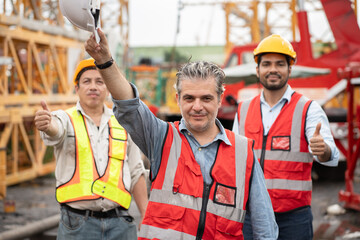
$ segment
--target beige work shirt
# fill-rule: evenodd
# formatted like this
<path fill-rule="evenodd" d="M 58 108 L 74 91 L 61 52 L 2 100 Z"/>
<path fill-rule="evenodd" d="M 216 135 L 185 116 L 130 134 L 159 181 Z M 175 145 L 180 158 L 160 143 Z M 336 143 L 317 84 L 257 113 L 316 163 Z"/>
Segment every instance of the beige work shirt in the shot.
<path fill-rule="evenodd" d="M 75 170 L 75 143 L 74 130 L 69 117 L 66 112 L 62 110 L 51 112 L 56 122 L 59 130 L 57 135 L 53 137 L 48 136 L 43 132 L 39 132 L 46 146 L 54 146 L 54 154 L 57 162 L 55 172 L 56 182 L 56 186 L 62 185 L 71 179 Z M 102 116 L 99 128 L 96 125 L 88 115 L 83 110 L 79 102 L 77 102 L 76 109 L 81 111 L 87 122 L 88 132 L 98 172 L 102 176 L 105 172 L 108 161 L 109 141 L 108 139 L 109 135 L 108 122 L 113 113 L 111 109 L 104 105 L 104 112 Z M 123 171 L 123 180 L 125 188 L 131 192 L 134 186 L 142 174 L 145 174 L 145 171 L 139 148 L 137 146 L 131 139 L 130 135 L 128 134 L 127 153 L 124 164 Z M 119 206 L 117 203 L 101 197 L 100 199 L 68 203 L 69 206 L 78 209 L 83 209 L 97 211 L 107 211 Z"/>

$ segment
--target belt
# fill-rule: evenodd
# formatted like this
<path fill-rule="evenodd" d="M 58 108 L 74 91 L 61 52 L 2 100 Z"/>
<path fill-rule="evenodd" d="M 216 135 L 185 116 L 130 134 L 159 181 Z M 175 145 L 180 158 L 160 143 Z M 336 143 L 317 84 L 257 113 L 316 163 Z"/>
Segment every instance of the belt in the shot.
<path fill-rule="evenodd" d="M 118 207 L 105 212 L 101 211 L 83 210 L 73 208 L 65 204 L 61 204 L 61 207 L 71 212 L 85 216 L 87 216 L 97 218 L 107 218 L 126 217 L 130 217 L 129 213 L 128 212 L 125 208 L 121 207 Z"/>

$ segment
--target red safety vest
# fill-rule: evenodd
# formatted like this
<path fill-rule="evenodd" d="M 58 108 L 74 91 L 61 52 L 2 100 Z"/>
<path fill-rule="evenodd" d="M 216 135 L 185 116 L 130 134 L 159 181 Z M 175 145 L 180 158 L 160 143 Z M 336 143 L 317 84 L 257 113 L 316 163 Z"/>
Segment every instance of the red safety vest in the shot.
<path fill-rule="evenodd" d="M 263 169 L 267 188 L 272 201 L 274 212 L 285 212 L 293 210 L 300 207 L 311 205 L 311 194 L 312 188 L 311 171 L 313 160 L 313 155 L 309 153 L 307 140 L 305 134 L 305 127 L 306 115 L 311 101 L 296 92 L 292 96 L 290 102 L 285 103 L 278 116 L 271 127 L 266 137 L 264 134 L 260 103 L 260 95 L 252 99 L 240 103 L 238 108 L 239 134 L 255 140 L 254 150 Z"/>
<path fill-rule="evenodd" d="M 243 239 L 242 231 L 249 191 L 251 175 L 253 167 L 254 159 L 252 148 L 253 141 L 242 136 L 236 135 L 232 131 L 225 130 L 231 143 L 231 147 L 221 142 L 218 149 L 215 161 L 210 173 L 213 181 L 210 185 L 205 185 L 203 179 L 200 167 L 196 161 L 186 137 L 179 130 L 177 121 L 175 125 L 170 123 L 164 143 L 161 162 L 158 174 L 153 182 L 149 201 L 144 219 L 142 223 L 139 239 L 192 239 L 196 237 L 200 239 Z"/>
<path fill-rule="evenodd" d="M 76 154 L 75 165 L 75 170 L 71 179 L 67 182 L 57 187 L 56 192 L 56 200 L 61 203 L 98 199 L 101 197 L 106 198 L 115 202 L 127 209 L 129 208 L 131 201 L 131 194 L 125 188 L 123 181 L 123 165 L 126 154 L 127 136 L 127 131 L 122 127 L 112 115 L 108 123 L 109 127 L 109 157 L 107 167 L 103 176 L 99 176 L 96 166 L 87 130 L 86 120 L 82 114 L 75 107 L 65 110 L 69 116 L 74 129 Z"/>

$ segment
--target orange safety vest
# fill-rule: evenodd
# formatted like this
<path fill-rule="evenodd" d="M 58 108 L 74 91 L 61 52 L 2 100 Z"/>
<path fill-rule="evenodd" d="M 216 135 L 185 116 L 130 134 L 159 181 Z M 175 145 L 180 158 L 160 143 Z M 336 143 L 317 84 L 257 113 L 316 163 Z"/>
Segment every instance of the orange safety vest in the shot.
<path fill-rule="evenodd" d="M 204 184 L 200 166 L 196 161 L 186 137 L 179 130 L 177 121 L 175 125 L 170 123 L 162 151 L 162 158 L 158 174 L 152 183 L 151 193 L 145 216 L 142 224 L 139 239 L 195 239 L 243 239 L 242 229 L 247 206 L 251 177 L 254 161 L 254 157 L 252 149 L 253 141 L 242 136 L 236 135 L 229 130 L 225 130 L 232 146 L 220 142 L 215 161 L 210 172 L 213 182 L 209 185 Z"/>
<path fill-rule="evenodd" d="M 261 111 L 260 99 L 260 95 L 250 100 L 245 101 L 239 104 L 238 110 L 239 134 L 255 140 L 254 149 L 264 173 L 267 188 L 272 201 L 274 212 L 287 212 L 305 206 L 311 205 L 311 193 L 312 189 L 311 170 L 313 161 L 313 157 L 308 148 L 308 144 L 305 133 L 305 125 L 307 112 L 311 101 L 296 92 L 292 96 L 290 102 L 285 103 L 277 118 L 269 130 L 268 135 L 264 135 Z"/>
<path fill-rule="evenodd" d="M 131 202 L 131 194 L 125 188 L 123 181 L 123 167 L 126 154 L 127 136 L 127 132 L 117 121 L 113 115 L 108 122 L 109 128 L 109 155 L 107 167 L 103 176 L 99 176 L 96 166 L 90 141 L 87 130 L 87 123 L 80 111 L 74 107 L 66 110 L 74 129 L 75 139 L 75 170 L 71 179 L 67 182 L 57 187 L 56 192 L 56 198 L 59 203 L 73 202 L 83 200 L 93 200 L 102 197 L 111 200 L 128 209 Z"/>

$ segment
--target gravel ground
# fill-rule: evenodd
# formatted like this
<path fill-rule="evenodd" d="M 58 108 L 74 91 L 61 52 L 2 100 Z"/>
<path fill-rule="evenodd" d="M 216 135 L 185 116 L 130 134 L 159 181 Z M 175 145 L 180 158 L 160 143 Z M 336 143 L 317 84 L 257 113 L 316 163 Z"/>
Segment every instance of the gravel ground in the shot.
<path fill-rule="evenodd" d="M 314 239 L 325 240 L 360 239 L 360 212 L 354 210 L 341 208 L 344 204 L 339 201 L 338 194 L 340 190 L 345 190 L 345 183 L 342 181 L 316 181 L 313 185 L 312 209 L 314 220 L 313 219 Z M 330 207 L 345 211 L 344 213 L 335 215 L 331 214 L 328 214 L 327 209 Z M 355 188 L 357 193 L 360 193 L 360 183 L 356 182 Z M 356 232 L 356 237 L 351 237 L 351 233 L 353 236 Z"/>
<path fill-rule="evenodd" d="M 16 228 L 17 229 L 33 222 L 59 214 L 59 206 L 55 199 L 55 179 L 51 176 L 42 177 L 20 184 L 13 186 L 7 187 L 7 197 L 5 200 L 0 200 L 0 240 L 2 233 Z M 313 192 L 312 207 L 314 218 L 313 224 L 314 226 L 314 239 L 323 240 L 360 239 L 360 212 L 348 210 L 343 214 L 332 216 L 328 214 L 326 210 L 330 206 L 337 204 L 342 207 L 344 203 L 339 203 L 338 198 L 339 189 L 345 189 L 345 185 L 344 181 L 322 181 L 318 180 L 313 182 Z M 15 213 L 4 213 L 4 201 L 15 200 Z M 139 214 L 136 206 L 133 202 L 129 210 L 137 222 L 139 221 Z M 30 239 L 54 239 L 56 234 L 56 228 L 47 233 L 48 237 L 44 236 Z M 354 188 L 357 193 L 360 193 L 360 186 L 359 175 L 355 180 L 355 184 Z M 354 237 L 349 237 L 351 232 Z"/>
<path fill-rule="evenodd" d="M 59 214 L 59 206 L 55 198 L 55 180 L 51 175 L 46 177 L 42 177 L 26 182 L 17 185 L 11 186 L 7 188 L 7 195 L 5 199 L 0 201 L 0 220 L 3 224 L 0 224 L 0 232 L 2 232 L 13 229 L 16 227 L 22 226 L 54 215 Z M 5 213 L 4 204 L 7 201 L 15 201 L 15 212 L 11 213 Z"/>

